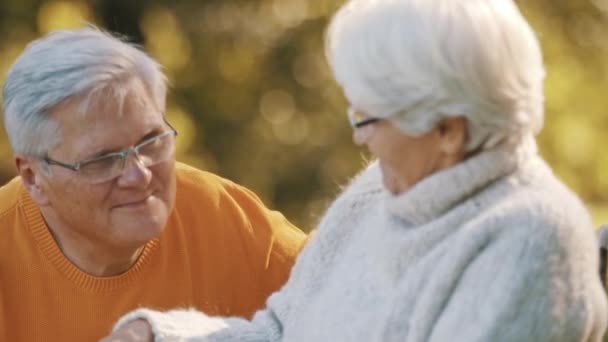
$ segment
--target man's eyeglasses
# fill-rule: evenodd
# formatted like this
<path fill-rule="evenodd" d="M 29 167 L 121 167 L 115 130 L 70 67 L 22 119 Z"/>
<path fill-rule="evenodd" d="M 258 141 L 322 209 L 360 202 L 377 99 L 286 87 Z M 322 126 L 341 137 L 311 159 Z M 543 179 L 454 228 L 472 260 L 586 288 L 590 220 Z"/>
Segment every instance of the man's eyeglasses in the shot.
<path fill-rule="evenodd" d="M 109 153 L 98 157 L 81 161 L 74 164 L 65 163 L 52 159 L 46 155 L 41 159 L 49 165 L 56 165 L 76 172 L 82 179 L 91 184 L 96 184 L 109 181 L 121 175 L 123 171 L 128 157 L 132 155 L 145 167 L 149 167 L 160 163 L 170 159 L 174 151 L 174 139 L 178 132 L 165 119 L 165 123 L 169 126 L 170 130 L 163 132 L 148 139 L 132 147 L 116 152 Z"/>
<path fill-rule="evenodd" d="M 351 127 L 354 129 L 360 128 L 365 126 L 371 124 L 381 121 L 382 119 L 379 118 L 369 117 L 364 116 L 361 112 L 357 111 L 352 108 L 348 108 L 347 113 Z"/>

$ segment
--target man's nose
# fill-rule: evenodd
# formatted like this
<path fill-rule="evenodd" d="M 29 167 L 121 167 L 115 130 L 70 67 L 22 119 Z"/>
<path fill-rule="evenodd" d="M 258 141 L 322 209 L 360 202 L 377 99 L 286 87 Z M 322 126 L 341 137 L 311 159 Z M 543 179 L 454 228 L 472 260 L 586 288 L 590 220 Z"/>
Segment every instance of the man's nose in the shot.
<path fill-rule="evenodd" d="M 152 173 L 150 169 L 146 166 L 144 164 L 137 154 L 138 153 L 133 153 L 126 157 L 125 164 L 124 168 L 120 177 L 119 178 L 119 185 L 124 186 L 145 186 L 151 181 L 152 177 Z"/>

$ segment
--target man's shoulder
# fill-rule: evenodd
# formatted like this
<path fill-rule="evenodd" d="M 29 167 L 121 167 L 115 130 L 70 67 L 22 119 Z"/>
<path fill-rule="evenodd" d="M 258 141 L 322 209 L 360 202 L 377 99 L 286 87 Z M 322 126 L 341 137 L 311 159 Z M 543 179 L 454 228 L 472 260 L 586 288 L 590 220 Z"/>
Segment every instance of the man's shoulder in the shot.
<path fill-rule="evenodd" d="M 6 255 L 13 250 L 15 234 L 17 234 L 20 229 L 16 229 L 22 224 L 22 214 L 19 210 L 20 198 L 25 190 L 19 177 L 17 177 L 0 187 L 0 236 L 3 236 L 0 239 L 0 260 L 6 260 Z"/>
<path fill-rule="evenodd" d="M 21 181 L 20 177 L 15 177 L 7 183 L 1 186 L 0 187 L 0 222 L 6 214 L 10 212 L 15 208 L 18 203 L 18 199 L 21 193 L 24 189 L 23 185 Z"/>
<path fill-rule="evenodd" d="M 227 210 L 247 207 L 252 203 L 256 203 L 256 205 L 262 205 L 260 199 L 250 190 L 229 180 L 209 172 L 181 163 L 176 163 L 176 206 L 177 210 L 193 207 L 210 211 L 219 211 L 223 212 Z"/>
<path fill-rule="evenodd" d="M 276 232 L 280 230 L 281 234 L 287 234 L 295 231 L 294 240 L 302 240 L 298 235 L 301 231 L 287 221 L 282 214 L 267 208 L 261 199 L 252 191 L 240 185 L 212 173 L 200 170 L 182 163 L 176 163 L 176 172 L 177 184 L 175 204 L 175 214 L 181 216 L 183 222 L 189 222 L 190 226 L 194 226 L 196 222 L 210 226 L 223 227 L 222 232 L 231 231 L 225 227 L 245 227 L 245 230 L 237 229 L 238 232 L 249 231 L 253 225 L 258 229 L 258 233 L 264 229 Z M 290 229 L 277 229 L 281 227 Z"/>
<path fill-rule="evenodd" d="M 176 166 L 176 178 L 177 196 L 201 196 L 206 197 L 211 196 L 215 196 L 229 188 L 237 186 L 235 183 L 210 172 L 204 171 L 189 165 L 177 161 Z"/>

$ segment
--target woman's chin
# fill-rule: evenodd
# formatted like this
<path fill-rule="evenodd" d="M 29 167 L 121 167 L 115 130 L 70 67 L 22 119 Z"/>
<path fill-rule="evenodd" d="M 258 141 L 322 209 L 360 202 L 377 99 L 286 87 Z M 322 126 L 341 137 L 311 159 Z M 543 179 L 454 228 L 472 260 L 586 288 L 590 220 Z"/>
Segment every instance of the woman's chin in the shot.
<path fill-rule="evenodd" d="M 404 192 L 406 190 L 404 186 L 399 183 L 395 177 L 392 177 L 387 175 L 383 175 L 383 184 L 385 189 L 391 193 L 396 195 L 397 194 Z"/>

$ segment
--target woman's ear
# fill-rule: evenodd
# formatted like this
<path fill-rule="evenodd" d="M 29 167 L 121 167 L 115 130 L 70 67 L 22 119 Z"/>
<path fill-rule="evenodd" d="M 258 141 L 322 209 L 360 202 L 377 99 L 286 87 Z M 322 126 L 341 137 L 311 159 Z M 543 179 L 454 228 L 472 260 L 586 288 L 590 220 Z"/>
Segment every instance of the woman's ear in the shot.
<path fill-rule="evenodd" d="M 49 205 L 48 197 L 46 195 L 45 189 L 42 183 L 43 181 L 41 170 L 34 165 L 35 162 L 30 158 L 25 156 L 17 155 L 14 158 L 15 164 L 24 186 L 30 195 L 34 202 L 41 206 Z"/>
<path fill-rule="evenodd" d="M 466 119 L 461 116 L 457 117 L 443 118 L 438 124 L 438 129 L 440 141 L 440 150 L 443 154 L 461 159 L 464 154 L 464 148 L 467 137 L 467 132 Z"/>

